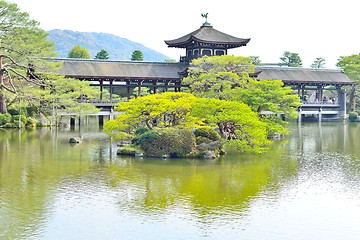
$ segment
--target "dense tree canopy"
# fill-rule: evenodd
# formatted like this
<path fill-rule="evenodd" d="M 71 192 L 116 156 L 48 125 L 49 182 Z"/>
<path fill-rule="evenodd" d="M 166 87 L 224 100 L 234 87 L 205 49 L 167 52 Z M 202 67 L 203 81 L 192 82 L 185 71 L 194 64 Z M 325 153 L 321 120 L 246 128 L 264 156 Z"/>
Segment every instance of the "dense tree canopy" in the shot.
<path fill-rule="evenodd" d="M 284 66 L 293 67 L 302 67 L 302 61 L 298 53 L 294 53 L 287 51 L 286 50 L 280 58 L 280 62 L 279 64 Z"/>
<path fill-rule="evenodd" d="M 133 61 L 142 61 L 144 60 L 143 55 L 143 54 L 140 50 L 136 50 L 134 51 L 133 51 L 131 59 Z"/>
<path fill-rule="evenodd" d="M 263 111 L 270 111 L 275 114 L 284 114 L 288 118 L 296 117 L 296 109 L 300 103 L 297 95 L 292 93 L 291 87 L 284 87 L 282 80 L 263 80 L 259 81 L 250 76 L 254 73 L 255 67 L 252 63 L 252 59 L 247 57 L 223 56 L 217 56 L 213 57 L 205 57 L 193 60 L 187 77 L 183 80 L 183 84 L 189 84 L 191 92 L 197 96 L 229 100 L 242 102 L 248 105 L 253 111 L 258 113 L 262 121 L 267 121 L 270 135 L 275 132 L 284 133 L 288 132 L 283 126 L 287 123 L 272 115 L 263 115 Z"/>
<path fill-rule="evenodd" d="M 217 128 L 221 136 L 230 144 L 236 147 L 241 151 L 246 152 L 261 152 L 265 150 L 270 142 L 267 139 L 266 125 L 258 119 L 257 114 L 252 111 L 246 104 L 235 101 L 229 101 L 210 98 L 200 98 L 188 93 L 181 93 L 167 92 L 160 94 L 153 94 L 145 97 L 141 97 L 125 102 L 119 103 L 115 110 L 125 112 L 119 115 L 116 120 L 111 120 L 105 123 L 106 132 L 114 136 L 121 138 L 132 137 L 138 127 L 146 127 L 150 129 L 156 128 L 179 127 L 191 129 L 201 126 L 208 126 Z"/>
<path fill-rule="evenodd" d="M 0 88 L 0 113 L 7 113 L 7 108 L 21 93 L 22 85 L 33 84 L 44 87 L 46 83 L 32 74 L 33 66 L 36 66 L 39 71 L 49 69 L 50 65 L 46 62 L 42 61 L 40 57 L 52 57 L 56 56 L 54 44 L 46 40 L 47 34 L 44 30 L 39 28 L 39 23 L 30 19 L 28 14 L 20 11 L 16 4 L 9 3 L 5 1 L 0 1 Z"/>
<path fill-rule="evenodd" d="M 107 51 L 103 49 L 97 53 L 95 57 L 95 59 L 109 59 L 109 55 Z"/>
<path fill-rule="evenodd" d="M 91 59 L 89 51 L 84 47 L 80 46 L 81 45 L 76 45 L 70 50 L 68 54 L 68 58 L 73 58 L 86 59 Z"/>
<path fill-rule="evenodd" d="M 360 54 L 353 54 L 349 56 L 341 56 L 338 61 L 337 66 L 344 70 L 344 72 L 348 75 L 350 79 L 356 81 L 357 85 L 356 85 L 350 90 L 349 97 L 349 102 L 352 103 L 354 102 L 354 98 L 356 100 L 359 95 L 359 86 L 358 88 L 360 81 Z M 350 111 L 350 107 L 354 104 L 349 104 L 348 107 L 348 111 Z M 354 108 L 356 108 L 356 102 L 360 102 L 359 101 L 355 101 L 355 106 Z M 357 109 L 353 109 L 354 111 Z"/>
<path fill-rule="evenodd" d="M 21 105 L 32 106 L 39 108 L 47 108 L 51 102 L 51 110 L 58 106 L 63 109 L 72 110 L 79 113 L 84 110 L 97 111 L 91 107 L 83 106 L 81 110 L 77 111 L 77 108 L 82 105 L 77 103 L 77 99 L 83 95 L 91 95 L 95 94 L 88 83 L 70 79 L 65 79 L 64 77 L 48 74 L 57 71 L 60 66 L 59 63 L 46 60 L 43 59 L 56 56 L 54 43 L 47 41 L 47 34 L 44 30 L 40 29 L 37 21 L 31 20 L 28 14 L 21 12 L 17 5 L 0 0 L 0 94 L 0 113 L 6 113 L 8 109 L 21 102 Z"/>

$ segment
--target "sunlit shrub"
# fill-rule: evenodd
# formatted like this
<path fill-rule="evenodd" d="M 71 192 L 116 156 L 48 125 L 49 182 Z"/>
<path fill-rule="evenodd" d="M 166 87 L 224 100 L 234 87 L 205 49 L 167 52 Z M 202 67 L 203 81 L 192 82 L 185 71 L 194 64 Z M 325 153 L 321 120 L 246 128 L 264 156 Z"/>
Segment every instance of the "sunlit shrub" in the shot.
<path fill-rule="evenodd" d="M 144 152 L 146 156 L 159 157 L 166 155 L 170 157 L 184 157 L 190 153 L 191 153 L 195 145 L 195 137 L 192 131 L 186 129 L 170 128 L 166 128 L 164 129 L 157 129 L 146 132 L 134 138 L 132 142 L 140 147 Z"/>

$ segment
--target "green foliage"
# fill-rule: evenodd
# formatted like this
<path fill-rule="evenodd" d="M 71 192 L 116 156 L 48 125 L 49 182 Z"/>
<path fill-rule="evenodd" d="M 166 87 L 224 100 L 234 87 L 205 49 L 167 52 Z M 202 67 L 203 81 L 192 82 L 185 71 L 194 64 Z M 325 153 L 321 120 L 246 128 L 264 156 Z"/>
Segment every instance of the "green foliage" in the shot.
<path fill-rule="evenodd" d="M 137 152 L 141 152 L 141 151 L 138 147 L 130 146 L 123 146 L 125 147 L 121 147 L 117 150 L 117 154 L 120 155 L 135 156 Z"/>
<path fill-rule="evenodd" d="M 167 92 L 160 94 L 153 94 L 148 96 L 131 99 L 127 102 L 120 102 L 115 110 L 120 112 L 124 112 L 124 114 L 120 114 L 115 121 L 108 121 L 105 125 L 105 131 L 110 134 L 114 133 L 117 137 L 122 138 L 131 137 L 137 128 L 144 127 L 151 129 L 155 127 L 162 127 L 187 126 L 191 127 L 194 125 L 192 117 L 188 114 L 195 98 L 193 95 L 186 93 L 181 93 Z"/>
<path fill-rule="evenodd" d="M 194 133 L 196 137 L 203 137 L 208 139 L 212 141 L 215 141 L 220 140 L 221 136 L 212 128 L 208 127 L 199 127 L 195 129 Z"/>
<path fill-rule="evenodd" d="M 265 150 L 271 142 L 267 140 L 266 124 L 262 123 L 259 119 L 257 114 L 252 111 L 246 104 L 236 101 L 228 101 L 211 98 L 199 98 L 189 93 L 177 92 L 167 92 L 160 94 L 153 94 L 149 96 L 132 99 L 128 102 L 122 102 L 114 109 L 124 113 L 117 116 L 117 120 L 111 120 L 106 122 L 104 128 L 105 132 L 115 137 L 124 139 L 133 137 L 137 128 L 146 127 L 150 129 L 161 128 L 180 128 L 191 129 L 206 126 L 213 128 L 218 127 L 221 137 L 228 141 L 231 141 L 234 146 L 237 146 L 239 151 L 244 152 L 261 152 Z M 157 135 L 150 131 L 139 136 L 144 137 L 152 137 L 156 139 Z M 139 140 L 135 140 L 134 144 L 139 144 Z"/>
<path fill-rule="evenodd" d="M 250 57 L 252 60 L 252 64 L 257 65 L 261 65 L 261 61 L 259 56 L 250 56 Z"/>
<path fill-rule="evenodd" d="M 80 46 L 81 45 L 76 45 L 70 50 L 68 54 L 68 58 L 72 58 L 85 59 L 91 59 L 89 51 L 84 47 Z"/>
<path fill-rule="evenodd" d="M 348 118 L 350 122 L 354 122 L 358 120 L 358 116 L 359 116 L 357 112 L 351 112 L 350 111 L 349 116 Z"/>
<path fill-rule="evenodd" d="M 260 115 L 266 110 L 275 114 L 285 114 L 286 118 L 293 118 L 297 117 L 296 110 L 300 103 L 297 95 L 292 93 L 291 87 L 285 87 L 281 80 L 263 80 L 259 81 L 249 76 L 254 72 L 255 67 L 251 62 L 251 58 L 244 57 L 224 56 L 218 56 L 214 57 L 206 57 L 194 60 L 191 65 L 188 76 L 183 80 L 184 84 L 189 84 L 191 92 L 197 96 L 209 98 L 214 98 L 239 101 L 244 103 L 251 107 L 252 110 Z M 272 122 L 267 119 L 264 123 L 273 125 L 267 127 L 270 136 L 272 134 L 270 129 L 277 129 L 282 133 L 288 132 L 284 127 L 286 124 L 281 119 L 271 118 Z M 259 119 L 264 121 L 264 118 Z"/>
<path fill-rule="evenodd" d="M 38 120 L 37 122 L 36 118 L 31 117 L 27 117 L 26 122 L 26 127 L 36 127 L 38 123 Z"/>
<path fill-rule="evenodd" d="M 169 128 L 158 128 L 142 134 L 135 138 L 133 142 L 141 147 L 144 152 L 146 156 L 159 157 L 166 155 L 172 157 L 184 157 L 192 152 L 195 146 L 195 137 L 193 133 L 187 129 Z"/>
<path fill-rule="evenodd" d="M 336 66 L 341 68 L 349 77 L 351 79 L 359 83 L 360 81 L 360 54 L 353 54 L 349 56 L 342 56 L 340 57 Z"/>
<path fill-rule="evenodd" d="M 96 54 L 95 59 L 109 59 L 109 55 L 107 51 L 103 49 L 101 51 Z"/>
<path fill-rule="evenodd" d="M 353 54 L 349 56 L 341 56 L 338 61 L 337 66 L 341 68 L 350 79 L 355 81 L 357 84 L 354 86 L 352 88 L 349 92 L 349 103 L 353 103 L 355 98 L 357 100 L 354 102 L 359 102 L 357 98 L 358 98 L 359 94 L 360 73 L 360 54 Z M 350 111 L 352 104 L 348 104 L 348 109 L 346 110 Z"/>
<path fill-rule="evenodd" d="M 140 128 L 136 129 L 135 134 L 136 135 L 140 135 L 149 131 L 151 130 L 148 128 L 142 127 L 144 128 Z"/>
<path fill-rule="evenodd" d="M 98 89 L 91 87 L 89 82 L 85 81 L 80 81 L 76 79 L 63 77 L 63 76 L 51 74 L 41 74 L 41 78 L 49 84 L 48 87 L 43 88 L 39 88 L 36 86 L 29 86 L 23 89 L 25 96 L 31 97 L 33 98 L 33 102 L 38 101 L 39 108 L 44 109 L 48 111 L 50 110 L 50 115 L 56 114 L 52 111 L 59 111 L 67 113 L 74 113 L 77 115 L 82 116 L 91 113 L 95 113 L 99 110 L 94 106 L 86 101 L 87 99 L 96 98 L 100 93 Z"/>
<path fill-rule="evenodd" d="M 0 14 L 1 18 L 0 31 L 0 51 L 3 65 L 0 66 L 2 74 L 0 81 L 0 113 L 6 113 L 8 105 L 22 97 L 22 87 L 31 84 L 35 84 L 41 86 L 46 84 L 32 74 L 34 69 L 47 70 L 57 67 L 58 64 L 51 64 L 43 60 L 44 57 L 56 57 L 55 43 L 47 41 L 47 32 L 39 28 L 39 22 L 31 20 L 28 13 L 21 12 L 16 4 L 0 1 Z"/>
<path fill-rule="evenodd" d="M 302 67 L 302 61 L 298 53 L 294 53 L 287 51 L 286 50 L 281 58 L 280 56 L 280 65 L 282 65 L 290 67 Z"/>
<path fill-rule="evenodd" d="M 3 114 L 0 113 L 0 126 L 5 125 L 3 124 L 10 123 L 12 121 L 12 117 L 9 113 Z"/>
<path fill-rule="evenodd" d="M 140 50 L 136 50 L 134 51 L 133 51 L 131 59 L 133 61 L 142 61 L 144 60 L 143 55 L 143 54 Z"/>
<path fill-rule="evenodd" d="M 325 59 L 321 57 L 317 57 L 311 65 L 310 67 L 313 68 L 325 68 L 326 63 Z"/>

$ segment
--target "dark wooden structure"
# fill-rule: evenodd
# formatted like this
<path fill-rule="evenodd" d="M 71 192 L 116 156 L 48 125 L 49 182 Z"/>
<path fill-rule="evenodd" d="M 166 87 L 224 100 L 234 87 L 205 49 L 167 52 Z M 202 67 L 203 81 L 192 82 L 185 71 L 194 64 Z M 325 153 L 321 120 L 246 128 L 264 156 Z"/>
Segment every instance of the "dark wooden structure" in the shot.
<path fill-rule="evenodd" d="M 186 72 L 187 64 L 175 63 L 140 62 L 134 61 L 112 61 L 94 60 L 72 59 L 58 59 L 55 61 L 61 61 L 63 64 L 60 74 L 73 78 L 90 81 L 92 86 L 99 86 L 102 93 L 105 88 L 110 94 L 110 98 L 106 100 L 112 101 L 114 94 L 121 97 L 129 99 L 133 97 L 141 96 L 142 89 L 145 89 L 151 93 L 155 93 L 167 91 L 173 91 L 178 92 L 181 88 L 181 80 Z M 103 100 L 103 94 L 100 95 L 98 100 Z"/>
<path fill-rule="evenodd" d="M 250 38 L 238 38 L 227 34 L 222 32 L 215 29 L 206 21 L 200 28 L 186 35 L 176 39 L 172 40 L 166 40 L 165 42 L 169 47 L 182 48 L 186 48 L 186 56 L 180 57 L 180 62 L 189 63 L 192 59 L 197 58 L 204 56 L 208 56 L 227 55 L 228 49 L 236 48 L 244 46 L 250 41 Z"/>
<path fill-rule="evenodd" d="M 300 68 L 265 66 L 259 66 L 255 69 L 258 74 L 256 78 L 260 80 L 274 80 L 278 79 L 283 81 L 285 86 L 289 86 L 295 91 L 302 103 L 298 110 L 299 114 L 299 121 L 303 118 L 310 118 L 320 120 L 333 120 L 344 119 L 346 116 L 346 92 L 343 87 L 352 86 L 356 83 L 350 79 L 342 70 L 336 69 L 324 69 Z"/>

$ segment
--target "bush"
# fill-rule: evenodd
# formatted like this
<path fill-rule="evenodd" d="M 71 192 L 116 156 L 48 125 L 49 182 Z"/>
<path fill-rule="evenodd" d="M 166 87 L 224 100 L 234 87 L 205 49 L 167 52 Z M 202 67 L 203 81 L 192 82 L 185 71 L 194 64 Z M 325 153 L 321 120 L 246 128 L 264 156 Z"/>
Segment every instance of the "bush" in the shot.
<path fill-rule="evenodd" d="M 221 138 L 219 134 L 213 129 L 209 127 L 201 127 L 196 129 L 195 129 L 194 133 L 196 137 L 201 137 L 209 139 L 212 141 L 216 141 L 220 139 Z"/>
<path fill-rule="evenodd" d="M 161 157 L 165 155 L 172 157 L 185 157 L 193 151 L 195 144 L 195 137 L 193 133 L 189 130 L 185 129 L 171 128 L 166 128 L 164 129 L 157 129 L 146 132 L 134 138 L 132 142 L 140 147 L 144 152 L 146 156 L 157 157 Z"/>
<path fill-rule="evenodd" d="M 117 151 L 117 155 L 118 155 L 135 156 L 137 152 L 138 153 L 141 152 L 138 148 L 131 146 L 123 146 L 125 147 L 120 147 Z"/>
<path fill-rule="evenodd" d="M 21 116 L 17 115 L 14 115 L 13 117 L 13 121 L 16 123 L 18 123 L 20 117 L 20 119 L 21 123 L 25 125 L 27 121 L 27 119 L 25 115 L 19 115 Z"/>
<path fill-rule="evenodd" d="M 140 135 L 149 131 L 151 130 L 148 128 L 138 128 L 135 132 L 136 135 Z"/>
<path fill-rule="evenodd" d="M 358 113 L 356 112 L 350 112 L 349 114 L 349 118 L 348 118 L 350 122 L 354 122 L 357 121 L 358 117 Z"/>
<path fill-rule="evenodd" d="M 12 117 L 9 113 L 3 114 L 0 113 L 0 126 L 3 125 L 7 124 L 5 123 L 10 123 L 12 121 Z"/>
<path fill-rule="evenodd" d="M 28 117 L 26 122 L 26 126 L 29 127 L 36 127 L 37 126 L 37 122 L 38 122 L 35 118 L 31 117 Z"/>

